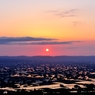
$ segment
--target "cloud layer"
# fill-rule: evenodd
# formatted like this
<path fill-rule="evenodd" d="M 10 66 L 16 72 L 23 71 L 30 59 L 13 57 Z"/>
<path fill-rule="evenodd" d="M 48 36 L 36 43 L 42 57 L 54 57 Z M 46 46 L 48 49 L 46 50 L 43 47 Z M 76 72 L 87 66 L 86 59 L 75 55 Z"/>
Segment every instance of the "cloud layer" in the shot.
<path fill-rule="evenodd" d="M 39 38 L 33 37 L 0 37 L 0 44 L 9 44 L 19 42 L 23 42 L 36 41 L 47 41 L 56 40 L 54 39 L 49 38 L 45 38 L 37 37 Z"/>
<path fill-rule="evenodd" d="M 76 11 L 77 13 L 78 9 L 69 9 L 71 10 L 63 11 L 51 10 L 47 11 L 47 12 L 52 13 L 57 16 L 62 17 L 71 17 L 76 16 Z"/>
<path fill-rule="evenodd" d="M 76 42 L 78 43 L 79 42 L 81 41 L 67 41 L 59 42 L 58 39 L 47 38 L 43 38 L 37 37 L 39 38 L 35 37 L 0 37 L 0 45 L 50 45 L 63 44 L 72 44 Z"/>
<path fill-rule="evenodd" d="M 32 43 L 30 44 L 39 45 L 50 45 L 63 44 L 72 44 L 76 42 L 81 42 L 79 41 L 68 41 L 60 42 L 56 41 L 53 41 L 49 42 L 42 42 Z"/>

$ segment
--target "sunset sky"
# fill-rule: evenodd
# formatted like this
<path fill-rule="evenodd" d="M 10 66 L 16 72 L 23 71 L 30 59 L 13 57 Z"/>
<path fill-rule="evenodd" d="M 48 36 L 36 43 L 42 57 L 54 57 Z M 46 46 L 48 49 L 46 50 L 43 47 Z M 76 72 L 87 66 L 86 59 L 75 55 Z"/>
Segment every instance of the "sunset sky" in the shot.
<path fill-rule="evenodd" d="M 95 0 L 0 0 L 0 56 L 17 56 L 24 55 L 28 56 L 45 55 L 53 56 L 60 55 L 70 55 L 70 56 L 74 55 L 78 56 L 79 55 L 87 55 L 85 56 L 91 55 L 95 55 Z M 49 51 L 45 51 L 48 47 Z"/>

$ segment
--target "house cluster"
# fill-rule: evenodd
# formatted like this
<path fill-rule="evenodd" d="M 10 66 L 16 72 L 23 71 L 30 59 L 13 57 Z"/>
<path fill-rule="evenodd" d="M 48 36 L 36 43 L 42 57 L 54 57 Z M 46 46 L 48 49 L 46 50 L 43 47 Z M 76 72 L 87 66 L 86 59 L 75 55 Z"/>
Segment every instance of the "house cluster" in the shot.
<path fill-rule="evenodd" d="M 60 82 L 73 79 L 82 80 L 90 80 L 90 79 L 95 77 L 95 68 L 94 68 L 95 66 L 92 66 L 91 63 L 88 67 L 88 64 L 80 64 L 82 65 L 75 63 L 77 64 L 69 64 L 71 63 L 67 64 L 61 63 L 63 64 L 57 63 L 58 64 L 51 63 L 45 64 L 47 63 L 33 64 L 30 62 L 30 64 L 24 63 L 25 64 L 21 63 L 17 63 L 17 65 L 0 67 L 0 85 L 1 89 L 3 87 L 18 87 L 22 85 L 26 85 L 24 86 L 31 85 L 35 86 L 39 85 L 52 84 L 54 82 Z M 19 85 L 19 86 L 17 85 L 18 83 Z"/>

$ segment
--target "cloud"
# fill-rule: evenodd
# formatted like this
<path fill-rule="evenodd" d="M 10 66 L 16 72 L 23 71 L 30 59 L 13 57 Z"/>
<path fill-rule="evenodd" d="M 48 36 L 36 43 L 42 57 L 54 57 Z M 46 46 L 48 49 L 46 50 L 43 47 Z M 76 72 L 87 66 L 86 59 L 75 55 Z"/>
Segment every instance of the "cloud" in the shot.
<path fill-rule="evenodd" d="M 82 42 L 80 41 L 69 41 L 59 42 L 58 39 L 47 38 L 43 38 L 37 37 L 39 38 L 35 37 L 0 37 L 0 45 L 52 45 L 65 44 L 72 44 L 76 42 L 79 43 L 77 42 Z M 56 41 L 55 42 L 55 40 L 56 40 Z"/>
<path fill-rule="evenodd" d="M 71 10 L 64 11 L 52 10 L 47 11 L 47 13 L 52 13 L 57 16 L 62 17 L 72 17 L 77 16 L 76 13 L 78 10 L 79 9 L 69 9 Z"/>
<path fill-rule="evenodd" d="M 45 38 L 37 37 L 39 38 L 35 37 L 0 37 L 0 44 L 9 44 L 19 42 L 23 42 L 36 41 L 48 41 L 55 40 L 57 39 Z"/>
<path fill-rule="evenodd" d="M 30 44 L 37 45 L 52 45 L 65 44 L 72 44 L 76 42 L 77 42 L 77 43 L 81 41 L 68 41 L 60 42 L 56 41 L 52 41 L 50 42 L 42 42 L 32 43 Z"/>
<path fill-rule="evenodd" d="M 81 25 L 81 22 L 77 21 L 73 21 L 75 22 L 72 22 L 74 26 Z"/>
<path fill-rule="evenodd" d="M 49 42 L 51 41 L 47 42 L 49 41 L 45 42 L 47 41 L 43 42 L 42 41 L 40 42 L 34 42 L 26 43 L 28 42 L 24 43 L 11 43 L 11 44 L 24 45 L 60 45 L 64 44 L 62 45 L 67 44 L 72 44 L 76 42 L 78 43 L 80 41 L 73 41 L 61 42 L 53 41 Z"/>
<path fill-rule="evenodd" d="M 75 13 L 77 10 L 78 9 L 73 9 L 66 11 L 55 14 L 61 17 L 71 17 L 76 16 Z"/>

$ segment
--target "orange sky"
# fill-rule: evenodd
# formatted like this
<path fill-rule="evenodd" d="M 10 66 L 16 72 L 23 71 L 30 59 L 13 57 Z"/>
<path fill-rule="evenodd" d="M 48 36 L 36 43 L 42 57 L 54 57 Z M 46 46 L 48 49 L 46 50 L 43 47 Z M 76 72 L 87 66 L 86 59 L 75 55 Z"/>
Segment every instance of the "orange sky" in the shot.
<path fill-rule="evenodd" d="M 44 38 L 59 39 L 56 41 L 60 42 L 69 41 L 89 41 L 92 43 L 91 41 L 95 41 L 95 4 L 95 0 L 82 0 L 84 1 L 78 0 L 73 0 L 71 3 L 71 0 L 30 0 L 15 0 L 17 1 L 9 0 L 3 0 L 1 1 L 0 2 L 0 37 L 40 37 Z M 82 43 L 80 46 L 82 47 Z M 74 45 L 77 46 L 77 44 Z M 3 53 L 6 54 L 8 53 Z M 93 45 L 92 47 L 94 47 Z M 61 54 L 60 52 L 59 54 Z"/>

